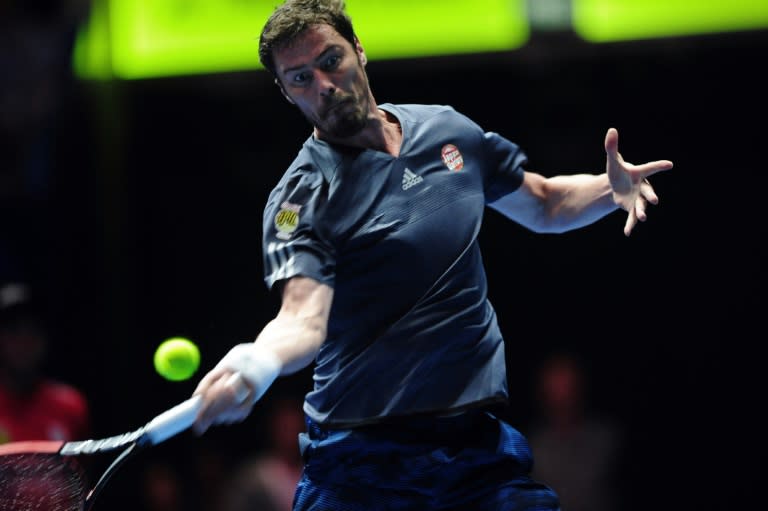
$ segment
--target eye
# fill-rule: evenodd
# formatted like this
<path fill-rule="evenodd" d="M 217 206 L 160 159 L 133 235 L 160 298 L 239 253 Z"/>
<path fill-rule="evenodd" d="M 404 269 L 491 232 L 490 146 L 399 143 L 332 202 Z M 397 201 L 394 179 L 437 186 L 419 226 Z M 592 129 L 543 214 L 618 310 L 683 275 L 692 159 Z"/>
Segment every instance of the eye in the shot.
<path fill-rule="evenodd" d="M 311 73 L 307 72 L 297 72 L 293 77 L 291 81 L 296 85 L 303 86 L 308 84 L 311 80 Z"/>
<path fill-rule="evenodd" d="M 341 56 L 337 55 L 331 55 L 325 60 L 324 65 L 324 69 L 329 70 L 335 69 L 339 64 L 341 61 Z"/>

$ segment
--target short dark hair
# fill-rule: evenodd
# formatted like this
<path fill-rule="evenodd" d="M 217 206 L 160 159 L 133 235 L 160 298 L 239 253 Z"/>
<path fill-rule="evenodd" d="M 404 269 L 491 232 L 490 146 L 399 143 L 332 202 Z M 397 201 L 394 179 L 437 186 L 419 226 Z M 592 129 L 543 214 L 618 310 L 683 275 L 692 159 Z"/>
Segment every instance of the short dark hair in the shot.
<path fill-rule="evenodd" d="M 351 19 L 345 11 L 345 4 L 343 0 L 286 0 L 274 10 L 262 30 L 259 42 L 259 55 L 261 63 L 275 76 L 277 76 L 273 52 L 289 46 L 299 36 L 310 27 L 323 24 L 329 25 L 354 46 L 356 39 Z"/>

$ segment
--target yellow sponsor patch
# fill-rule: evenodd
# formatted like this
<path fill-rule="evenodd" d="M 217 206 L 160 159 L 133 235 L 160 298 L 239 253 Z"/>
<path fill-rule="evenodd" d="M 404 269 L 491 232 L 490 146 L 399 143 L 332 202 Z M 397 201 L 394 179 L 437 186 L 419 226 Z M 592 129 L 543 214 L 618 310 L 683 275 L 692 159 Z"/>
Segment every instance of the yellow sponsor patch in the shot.
<path fill-rule="evenodd" d="M 275 216 L 274 224 L 278 232 L 277 231 L 276 237 L 283 239 L 289 239 L 294 231 L 297 229 L 299 222 L 299 213 L 301 206 L 286 201 L 281 204 L 281 208 Z"/>

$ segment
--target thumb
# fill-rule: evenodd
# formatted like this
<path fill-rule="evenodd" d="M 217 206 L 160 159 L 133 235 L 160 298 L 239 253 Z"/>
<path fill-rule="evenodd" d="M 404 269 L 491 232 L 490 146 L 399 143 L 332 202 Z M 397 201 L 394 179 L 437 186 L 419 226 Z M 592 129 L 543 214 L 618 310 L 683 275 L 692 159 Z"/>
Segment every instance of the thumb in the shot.
<path fill-rule="evenodd" d="M 618 131 L 614 128 L 609 128 L 606 134 L 604 142 L 605 151 L 609 157 L 614 159 L 618 159 Z"/>

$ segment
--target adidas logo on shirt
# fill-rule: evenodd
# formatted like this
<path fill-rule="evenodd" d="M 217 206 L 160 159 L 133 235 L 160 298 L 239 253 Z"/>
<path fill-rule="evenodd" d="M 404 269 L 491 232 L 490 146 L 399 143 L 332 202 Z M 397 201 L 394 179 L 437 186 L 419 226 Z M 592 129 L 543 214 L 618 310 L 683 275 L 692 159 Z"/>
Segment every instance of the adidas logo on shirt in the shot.
<path fill-rule="evenodd" d="M 413 186 L 418 184 L 422 182 L 423 178 L 416 174 L 406 167 L 404 170 L 404 173 L 402 181 L 402 189 L 407 190 Z"/>

